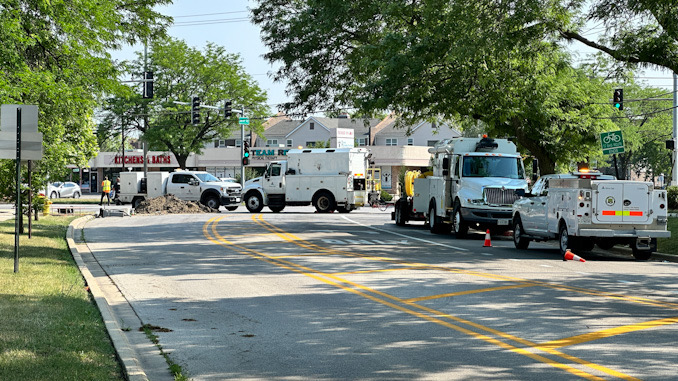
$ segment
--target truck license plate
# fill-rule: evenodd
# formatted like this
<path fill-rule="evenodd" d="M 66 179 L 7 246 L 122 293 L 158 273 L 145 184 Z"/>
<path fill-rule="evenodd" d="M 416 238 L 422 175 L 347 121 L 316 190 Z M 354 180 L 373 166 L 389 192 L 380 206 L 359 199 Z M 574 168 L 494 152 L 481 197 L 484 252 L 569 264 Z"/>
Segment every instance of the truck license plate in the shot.
<path fill-rule="evenodd" d="M 510 223 L 510 219 L 499 219 L 498 221 L 498 225 L 501 226 L 508 226 Z"/>

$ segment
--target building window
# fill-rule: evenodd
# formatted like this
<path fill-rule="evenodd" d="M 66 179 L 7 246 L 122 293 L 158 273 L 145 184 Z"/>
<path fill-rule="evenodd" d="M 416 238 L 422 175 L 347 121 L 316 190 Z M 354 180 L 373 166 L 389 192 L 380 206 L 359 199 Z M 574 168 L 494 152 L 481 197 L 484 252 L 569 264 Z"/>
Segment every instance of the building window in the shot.
<path fill-rule="evenodd" d="M 398 144 L 398 139 L 396 138 L 386 138 L 386 146 L 397 146 Z"/>
<path fill-rule="evenodd" d="M 367 138 L 357 138 L 356 140 L 357 146 L 367 146 Z"/>
<path fill-rule="evenodd" d="M 312 130 L 314 130 L 314 122 L 311 122 L 310 125 L 309 129 Z"/>
<path fill-rule="evenodd" d="M 316 143 L 317 142 L 312 141 L 314 142 L 306 142 L 305 146 L 308 148 L 314 148 Z"/>
<path fill-rule="evenodd" d="M 413 138 L 408 138 L 407 140 L 407 144 L 408 146 L 412 146 L 414 145 L 413 142 Z"/>
<path fill-rule="evenodd" d="M 292 139 L 287 139 L 286 142 L 286 147 L 292 147 L 293 142 Z"/>
<path fill-rule="evenodd" d="M 242 144 L 242 140 L 238 139 L 235 140 L 235 145 L 236 147 L 240 147 Z"/>
<path fill-rule="evenodd" d="M 435 144 L 439 141 L 437 140 L 428 140 L 427 142 L 427 146 L 431 147 L 435 146 Z"/>
<path fill-rule="evenodd" d="M 277 147 L 278 145 L 278 140 L 276 139 L 270 139 L 268 140 L 267 141 L 267 147 Z"/>
<path fill-rule="evenodd" d="M 217 148 L 222 148 L 226 147 L 226 140 L 215 140 L 214 143 L 214 147 Z"/>

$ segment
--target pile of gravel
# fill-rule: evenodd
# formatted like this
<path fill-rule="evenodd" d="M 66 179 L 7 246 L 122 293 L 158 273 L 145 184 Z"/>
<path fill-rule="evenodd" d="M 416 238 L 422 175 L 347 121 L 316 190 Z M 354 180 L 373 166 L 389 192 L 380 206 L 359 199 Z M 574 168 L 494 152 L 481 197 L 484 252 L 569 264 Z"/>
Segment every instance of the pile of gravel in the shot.
<path fill-rule="evenodd" d="M 170 194 L 164 196 L 143 200 L 135 209 L 135 213 L 140 214 L 183 214 L 206 213 L 219 213 L 219 209 L 214 209 L 204 205 L 191 201 L 184 201 Z"/>

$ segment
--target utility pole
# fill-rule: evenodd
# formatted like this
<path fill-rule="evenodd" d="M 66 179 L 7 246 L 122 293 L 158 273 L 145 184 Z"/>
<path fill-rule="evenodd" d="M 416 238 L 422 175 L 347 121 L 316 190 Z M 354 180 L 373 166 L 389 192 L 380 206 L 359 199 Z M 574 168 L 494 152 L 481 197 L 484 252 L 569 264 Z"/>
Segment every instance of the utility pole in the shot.
<path fill-rule="evenodd" d="M 147 178 L 148 172 L 147 158 L 148 154 L 148 146 L 145 138 L 142 142 L 143 148 L 143 158 L 144 178 Z M 148 72 L 147 63 L 147 40 L 145 40 L 144 47 L 144 80 L 146 80 L 146 73 Z M 144 102 L 144 131 L 148 131 L 148 121 L 147 102 Z M 146 82 L 144 82 L 144 90 L 146 87 Z M 123 147 L 123 153 L 124 151 L 124 145 Z M 124 169 L 124 162 L 123 167 Z"/>
<path fill-rule="evenodd" d="M 671 177 L 671 185 L 674 186 L 678 185 L 678 151 L 676 146 L 676 142 L 678 142 L 678 76 L 674 71 L 673 78 L 673 132 L 674 148 L 672 153 L 673 165 Z"/>
<path fill-rule="evenodd" d="M 240 124 L 241 130 L 241 145 L 240 150 L 241 156 L 240 154 L 241 162 L 241 182 L 243 189 L 245 185 L 245 166 L 242 162 L 242 158 L 244 157 L 244 147 L 245 141 L 244 124 Z M 245 109 L 243 105 L 241 108 L 241 116 L 245 118 Z"/>

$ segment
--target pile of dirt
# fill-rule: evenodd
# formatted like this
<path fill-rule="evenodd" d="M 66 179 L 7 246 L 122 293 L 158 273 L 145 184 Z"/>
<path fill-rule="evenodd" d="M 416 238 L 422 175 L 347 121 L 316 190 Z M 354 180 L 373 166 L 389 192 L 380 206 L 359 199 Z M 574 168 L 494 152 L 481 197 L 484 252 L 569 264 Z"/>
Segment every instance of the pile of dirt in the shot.
<path fill-rule="evenodd" d="M 219 209 L 214 209 L 192 201 L 185 201 L 178 198 L 173 195 L 167 195 L 159 197 L 143 200 L 135 209 L 136 214 L 183 214 L 206 213 L 218 213 Z"/>

